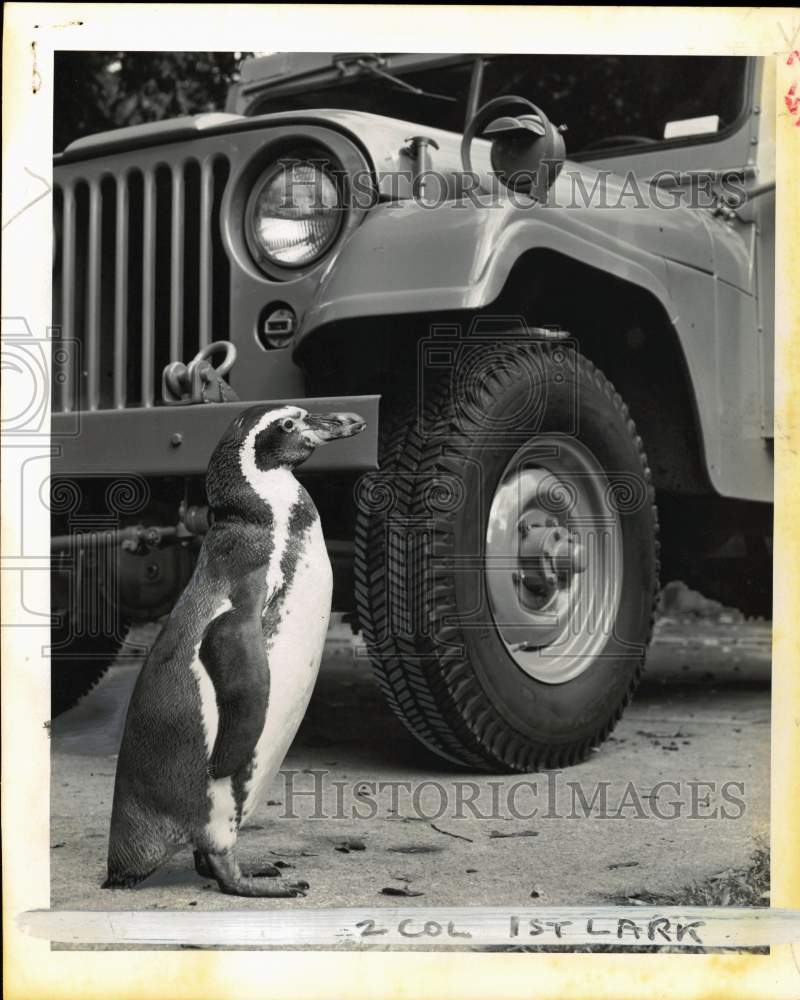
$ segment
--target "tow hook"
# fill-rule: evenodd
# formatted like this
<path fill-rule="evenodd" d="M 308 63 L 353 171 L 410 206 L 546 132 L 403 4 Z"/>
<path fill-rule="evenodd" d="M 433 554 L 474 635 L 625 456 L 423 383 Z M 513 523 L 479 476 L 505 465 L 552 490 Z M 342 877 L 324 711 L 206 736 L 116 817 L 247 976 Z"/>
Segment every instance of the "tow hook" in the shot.
<path fill-rule="evenodd" d="M 545 606 L 558 589 L 569 589 L 572 577 L 585 571 L 587 562 L 586 552 L 578 537 L 551 517 L 544 519 L 534 516 L 529 519 L 523 519 L 519 526 L 518 567 L 512 575 L 522 603 L 537 608 Z"/>
<path fill-rule="evenodd" d="M 172 406 L 239 401 L 239 397 L 229 385 L 225 377 L 231 370 L 237 358 L 237 350 L 234 344 L 228 341 L 215 341 L 202 348 L 187 366 L 182 362 L 172 362 L 164 367 L 162 374 L 162 400 L 164 404 Z M 209 360 L 212 354 L 224 352 L 224 358 L 216 368 Z"/>

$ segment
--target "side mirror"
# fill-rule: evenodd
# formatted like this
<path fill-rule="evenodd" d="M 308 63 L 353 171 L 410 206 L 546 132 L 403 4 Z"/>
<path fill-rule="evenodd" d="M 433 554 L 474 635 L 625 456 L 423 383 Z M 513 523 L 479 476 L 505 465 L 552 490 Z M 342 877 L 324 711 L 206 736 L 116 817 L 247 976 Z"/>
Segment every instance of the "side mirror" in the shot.
<path fill-rule="evenodd" d="M 566 130 L 566 126 L 555 127 L 540 109 L 525 98 L 514 96 L 505 96 L 491 100 L 479 109 L 470 122 L 464 134 L 461 145 L 462 166 L 467 173 L 473 173 L 471 158 L 471 145 L 475 137 L 481 135 L 491 138 L 492 143 L 490 156 L 492 167 L 499 180 L 510 190 L 526 193 L 536 201 L 543 201 L 561 169 L 565 158 L 565 143 L 561 133 Z M 498 116 L 498 112 L 510 107 L 522 107 L 527 112 L 517 116 Z"/>

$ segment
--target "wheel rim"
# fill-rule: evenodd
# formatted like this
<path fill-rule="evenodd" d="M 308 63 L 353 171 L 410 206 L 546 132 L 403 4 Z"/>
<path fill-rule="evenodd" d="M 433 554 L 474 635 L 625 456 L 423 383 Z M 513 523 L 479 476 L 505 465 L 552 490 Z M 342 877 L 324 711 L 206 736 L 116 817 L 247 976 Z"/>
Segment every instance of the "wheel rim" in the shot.
<path fill-rule="evenodd" d="M 612 501 L 608 478 L 596 458 L 577 439 L 545 433 L 517 451 L 503 472 L 492 500 L 486 531 L 485 575 L 490 608 L 497 632 L 517 666 L 533 679 L 552 684 L 568 682 L 588 670 L 597 659 L 614 627 L 622 588 L 622 539 L 619 515 Z"/>

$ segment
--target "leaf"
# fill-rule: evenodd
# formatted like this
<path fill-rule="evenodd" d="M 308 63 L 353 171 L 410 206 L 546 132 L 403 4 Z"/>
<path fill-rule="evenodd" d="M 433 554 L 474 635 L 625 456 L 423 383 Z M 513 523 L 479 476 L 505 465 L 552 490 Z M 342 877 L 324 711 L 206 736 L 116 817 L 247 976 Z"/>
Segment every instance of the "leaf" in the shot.
<path fill-rule="evenodd" d="M 489 836 L 490 839 L 502 839 L 520 837 L 534 837 L 539 835 L 537 831 L 527 830 L 508 832 L 503 832 L 496 830 L 491 830 Z"/>

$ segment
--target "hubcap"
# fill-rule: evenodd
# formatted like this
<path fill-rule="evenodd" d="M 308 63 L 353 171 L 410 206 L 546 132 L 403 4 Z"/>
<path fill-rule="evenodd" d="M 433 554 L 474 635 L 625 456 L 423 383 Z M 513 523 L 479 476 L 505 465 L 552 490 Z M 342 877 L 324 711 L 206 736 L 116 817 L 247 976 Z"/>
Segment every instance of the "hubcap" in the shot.
<path fill-rule="evenodd" d="M 518 450 L 504 470 L 493 499 L 487 524 L 485 572 L 490 608 L 498 632 L 511 657 L 524 672 L 537 680 L 554 684 L 569 681 L 591 667 L 612 632 L 619 604 L 622 578 L 622 542 L 619 515 L 611 502 L 607 475 L 589 450 L 575 439 L 546 433 Z"/>

